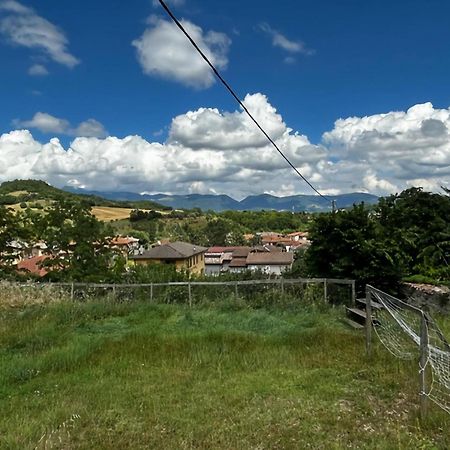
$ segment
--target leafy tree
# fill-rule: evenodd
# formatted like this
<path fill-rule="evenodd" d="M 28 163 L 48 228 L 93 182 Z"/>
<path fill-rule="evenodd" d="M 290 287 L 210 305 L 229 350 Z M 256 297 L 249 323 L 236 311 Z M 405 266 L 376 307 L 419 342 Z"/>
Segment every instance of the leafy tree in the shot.
<path fill-rule="evenodd" d="M 419 274 L 431 276 L 438 280 L 450 279 L 450 197 L 442 195 L 425 192 L 420 188 L 410 188 L 401 193 L 380 199 L 378 206 L 376 210 L 379 223 L 383 230 L 384 235 L 389 236 L 405 253 L 407 257 L 407 266 L 406 275 Z"/>
<path fill-rule="evenodd" d="M 223 246 L 227 245 L 227 236 L 231 229 L 229 222 L 222 219 L 215 219 L 217 220 L 212 220 L 208 222 L 205 228 L 205 235 L 210 245 L 216 245 Z"/>
<path fill-rule="evenodd" d="M 362 204 L 347 211 L 340 211 L 334 214 L 322 214 L 317 216 L 310 231 L 311 246 L 306 255 L 306 267 L 309 274 L 313 276 L 357 279 L 360 285 L 367 283 L 372 283 L 378 286 L 391 286 L 395 284 L 401 279 L 404 255 L 393 241 L 384 238 L 376 224 Z"/>
<path fill-rule="evenodd" d="M 64 200 L 53 205 L 41 219 L 42 238 L 46 241 L 47 245 L 52 253 L 52 258 L 46 261 L 51 270 L 49 276 L 51 278 L 68 278 L 73 280 L 94 281 L 101 281 L 107 278 L 112 254 L 107 245 L 106 236 L 112 233 L 92 215 L 88 204 Z"/>
<path fill-rule="evenodd" d="M 162 214 L 156 211 L 152 210 L 148 211 L 144 211 L 139 209 L 135 209 L 130 212 L 130 216 L 129 218 L 130 222 L 134 222 L 144 220 L 151 220 L 155 219 L 163 217 L 162 216 Z"/>
<path fill-rule="evenodd" d="M 245 241 L 243 237 L 244 229 L 240 225 L 228 220 L 223 219 L 219 217 L 213 219 L 208 222 L 204 230 L 204 234 L 209 245 L 229 246 L 232 245 L 244 245 Z"/>
<path fill-rule="evenodd" d="M 7 208 L 3 206 L 0 206 L 0 241 L 1 267 L 9 266 L 12 256 L 10 252 L 10 248 L 8 244 L 19 237 L 19 226 L 17 218 L 12 211 Z"/>

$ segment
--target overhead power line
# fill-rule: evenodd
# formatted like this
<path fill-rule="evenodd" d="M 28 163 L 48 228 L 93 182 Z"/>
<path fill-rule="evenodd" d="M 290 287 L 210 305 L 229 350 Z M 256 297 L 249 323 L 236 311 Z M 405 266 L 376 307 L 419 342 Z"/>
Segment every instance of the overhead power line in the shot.
<path fill-rule="evenodd" d="M 272 145 L 301 179 L 315 192 L 323 199 L 331 203 L 333 202 L 322 194 L 312 184 L 294 165 L 284 153 L 280 149 L 277 145 L 250 112 L 228 83 L 222 76 L 204 53 L 178 20 L 168 7 L 163 0 L 159 0 L 160 4 L 172 20 L 183 33 L 212 70 L 217 77 L 230 93 L 246 113 Z"/>

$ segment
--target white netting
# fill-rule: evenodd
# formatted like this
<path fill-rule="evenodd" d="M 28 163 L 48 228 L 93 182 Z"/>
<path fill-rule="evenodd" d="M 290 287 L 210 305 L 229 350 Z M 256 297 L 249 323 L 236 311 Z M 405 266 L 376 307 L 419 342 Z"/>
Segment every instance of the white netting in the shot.
<path fill-rule="evenodd" d="M 417 357 L 418 353 L 417 344 L 420 344 L 420 317 L 415 313 L 409 309 L 402 307 L 402 302 L 379 291 L 371 291 L 372 297 L 381 307 L 373 307 L 374 327 L 375 331 L 383 345 L 395 356 L 402 359 L 413 359 Z"/>
<path fill-rule="evenodd" d="M 426 319 L 428 334 L 428 361 L 431 366 L 432 382 L 429 391 L 425 394 L 443 409 L 450 414 L 450 347 L 437 324 L 429 315 L 426 315 Z"/>
<path fill-rule="evenodd" d="M 404 359 L 413 359 L 419 356 L 421 320 L 423 316 L 427 330 L 427 359 L 424 367 L 420 367 L 420 371 L 426 370 L 430 365 L 431 385 L 427 392 L 423 393 L 443 409 L 450 414 L 450 347 L 438 325 L 427 313 L 383 292 L 370 288 L 371 297 L 378 303 L 373 305 L 373 323 L 374 329 L 381 342 L 394 356 Z"/>

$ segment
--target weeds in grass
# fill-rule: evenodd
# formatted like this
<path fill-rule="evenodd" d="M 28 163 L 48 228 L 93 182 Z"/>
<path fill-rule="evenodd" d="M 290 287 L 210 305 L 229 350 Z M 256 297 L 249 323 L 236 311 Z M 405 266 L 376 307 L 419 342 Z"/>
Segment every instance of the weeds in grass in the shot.
<path fill-rule="evenodd" d="M 63 289 L 47 284 L 41 284 L 41 285 L 34 283 L 30 284 L 24 283 L 15 283 L 1 282 L 0 280 L 0 310 L 3 309 L 18 308 L 31 305 L 46 305 L 68 300 L 68 295 Z"/>
<path fill-rule="evenodd" d="M 346 329 L 341 323 L 342 310 L 321 303 L 289 298 L 275 299 L 267 292 L 252 305 L 232 293 L 216 302 L 203 302 L 192 308 L 178 304 L 150 304 L 148 300 L 124 303 L 106 299 L 81 303 L 59 302 L 23 304 L 1 310 L 0 347 L 0 448 L 17 449 L 50 448 L 85 449 L 157 449 L 342 448 L 450 448 L 450 439 L 446 432 L 448 417 L 432 407 L 428 420 L 420 425 L 417 420 L 418 391 L 417 364 L 399 362 L 375 344 L 371 361 L 365 358 L 363 335 Z"/>

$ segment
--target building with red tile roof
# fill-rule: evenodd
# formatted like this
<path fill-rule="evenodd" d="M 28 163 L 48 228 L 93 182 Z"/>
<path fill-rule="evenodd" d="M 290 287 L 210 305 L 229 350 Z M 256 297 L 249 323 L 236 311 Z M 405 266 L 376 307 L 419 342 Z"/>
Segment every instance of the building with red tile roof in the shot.
<path fill-rule="evenodd" d="M 42 263 L 50 257 L 47 255 L 42 255 L 40 256 L 36 256 L 22 260 L 17 263 L 17 271 L 22 272 L 27 274 L 31 274 L 36 276 L 41 277 L 45 276 L 49 271 L 47 267 L 42 267 Z"/>

